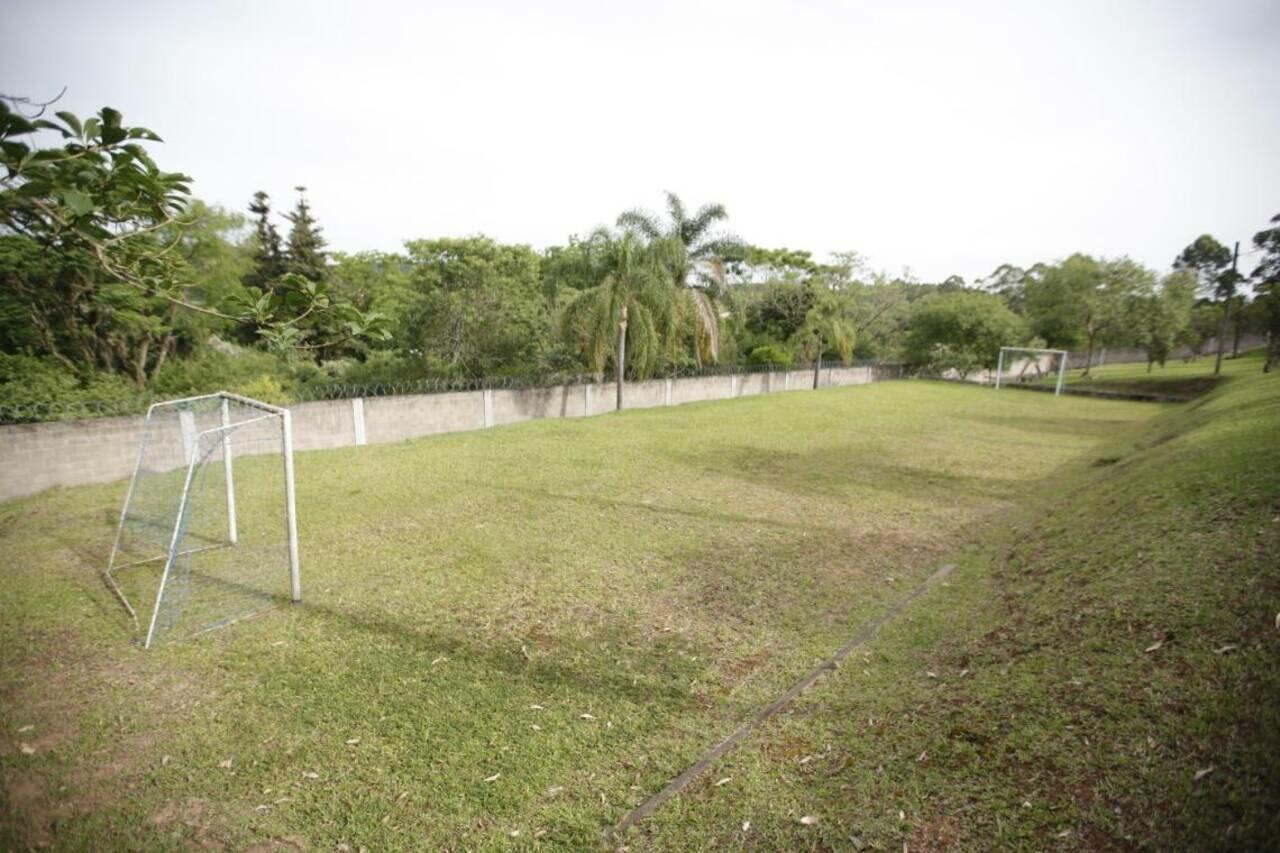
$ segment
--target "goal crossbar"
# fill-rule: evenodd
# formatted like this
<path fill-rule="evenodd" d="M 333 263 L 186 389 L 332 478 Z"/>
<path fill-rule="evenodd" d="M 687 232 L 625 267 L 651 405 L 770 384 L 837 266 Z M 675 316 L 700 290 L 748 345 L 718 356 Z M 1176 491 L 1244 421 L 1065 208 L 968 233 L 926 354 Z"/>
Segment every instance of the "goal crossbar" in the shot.
<path fill-rule="evenodd" d="M 1012 356 L 1020 353 L 1058 356 L 1058 365 L 1057 376 L 1054 394 L 1060 396 L 1064 387 L 1065 375 L 1069 354 L 1067 350 L 1055 349 L 1019 347 L 1000 347 L 997 369 L 994 386 L 997 390 L 1001 387 L 1004 368 L 1006 361 L 1006 354 L 1010 354 L 1010 363 L 1012 363 Z"/>

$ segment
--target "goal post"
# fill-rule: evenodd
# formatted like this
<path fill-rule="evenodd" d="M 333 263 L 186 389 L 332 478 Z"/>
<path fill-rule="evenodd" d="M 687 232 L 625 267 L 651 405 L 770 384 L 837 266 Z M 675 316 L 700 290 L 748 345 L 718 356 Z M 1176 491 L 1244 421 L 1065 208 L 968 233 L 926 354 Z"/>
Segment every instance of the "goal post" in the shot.
<path fill-rule="evenodd" d="M 1060 396 L 1064 386 L 1069 353 L 1065 350 L 1055 349 L 1019 347 L 1000 347 L 994 385 L 996 389 L 1001 388 L 1007 364 L 1011 372 L 1019 367 L 1018 379 L 1022 378 L 1028 370 L 1034 369 L 1037 378 L 1049 372 L 1041 369 L 1043 358 L 1048 357 L 1056 361 L 1056 380 L 1054 394 Z"/>
<path fill-rule="evenodd" d="M 289 410 L 225 391 L 153 404 L 145 416 L 135 465 L 121 512 L 104 579 L 129 614 L 148 648 L 162 640 L 192 636 L 250 616 L 280 601 L 301 601 L 292 445 L 292 420 Z"/>

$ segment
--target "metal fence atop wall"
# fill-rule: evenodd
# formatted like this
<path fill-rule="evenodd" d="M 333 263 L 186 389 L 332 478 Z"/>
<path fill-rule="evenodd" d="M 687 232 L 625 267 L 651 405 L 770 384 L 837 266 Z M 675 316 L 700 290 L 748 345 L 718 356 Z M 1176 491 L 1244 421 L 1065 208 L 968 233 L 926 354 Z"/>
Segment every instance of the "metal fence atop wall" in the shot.
<path fill-rule="evenodd" d="M 491 390 L 517 390 L 614 382 L 611 372 L 599 377 L 589 374 L 568 374 L 562 373 L 518 376 L 433 378 L 364 383 L 319 383 L 300 386 L 287 391 L 286 398 L 270 401 L 282 405 L 308 402 Z M 151 404 L 166 399 L 161 397 L 139 397 L 125 400 L 93 400 L 8 403 L 0 401 L 0 424 L 34 423 L 93 419 L 144 414 Z M 772 365 L 726 366 L 716 365 L 665 371 L 646 378 L 658 380 L 738 375 L 776 374 L 814 370 L 815 364 L 783 366 Z M 837 361 L 823 361 L 822 369 L 841 367 L 871 367 L 888 372 L 893 379 L 903 375 L 903 366 L 897 362 L 855 361 L 847 364 Z M 200 394 L 224 389 L 199 389 Z"/>

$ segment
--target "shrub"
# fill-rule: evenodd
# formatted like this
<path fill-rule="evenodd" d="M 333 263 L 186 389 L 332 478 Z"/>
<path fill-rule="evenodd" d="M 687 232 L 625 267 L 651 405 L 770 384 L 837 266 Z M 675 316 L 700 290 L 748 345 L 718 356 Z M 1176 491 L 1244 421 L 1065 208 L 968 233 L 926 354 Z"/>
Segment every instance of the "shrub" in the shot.
<path fill-rule="evenodd" d="M 753 347 L 748 356 L 747 363 L 753 365 L 766 365 L 782 367 L 792 366 L 793 358 L 790 352 L 778 346 L 771 345 Z"/>
<path fill-rule="evenodd" d="M 6 422 L 31 422 L 55 419 L 89 417 L 101 414 L 121 414 L 145 409 L 148 394 L 119 375 L 95 371 L 79 374 L 56 360 L 29 355 L 0 354 L 0 419 Z"/>

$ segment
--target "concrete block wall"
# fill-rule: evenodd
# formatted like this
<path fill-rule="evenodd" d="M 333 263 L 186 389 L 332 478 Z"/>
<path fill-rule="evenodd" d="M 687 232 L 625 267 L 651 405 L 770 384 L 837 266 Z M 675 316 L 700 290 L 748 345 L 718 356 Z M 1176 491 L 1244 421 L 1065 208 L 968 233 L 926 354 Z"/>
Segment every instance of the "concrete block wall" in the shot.
<path fill-rule="evenodd" d="M 142 417 L 124 417 L 48 423 L 8 425 L 0 427 L 0 500 L 35 493 L 53 486 L 109 482 L 129 477 L 136 463 L 142 432 Z"/>
<path fill-rule="evenodd" d="M 473 430 L 543 418 L 578 417 L 614 412 L 617 403 L 614 383 L 527 389 L 509 389 L 310 402 L 291 406 L 296 450 L 315 450 L 397 441 L 440 433 Z M 0 501 L 30 495 L 51 487 L 110 482 L 128 478 L 132 473 L 142 435 L 143 417 L 132 417 L 0 426 Z M 638 409 L 812 388 L 812 370 L 785 373 L 724 375 L 627 383 L 624 406 Z M 896 372 L 863 367 L 822 369 L 821 386 L 862 384 L 896 377 Z"/>

